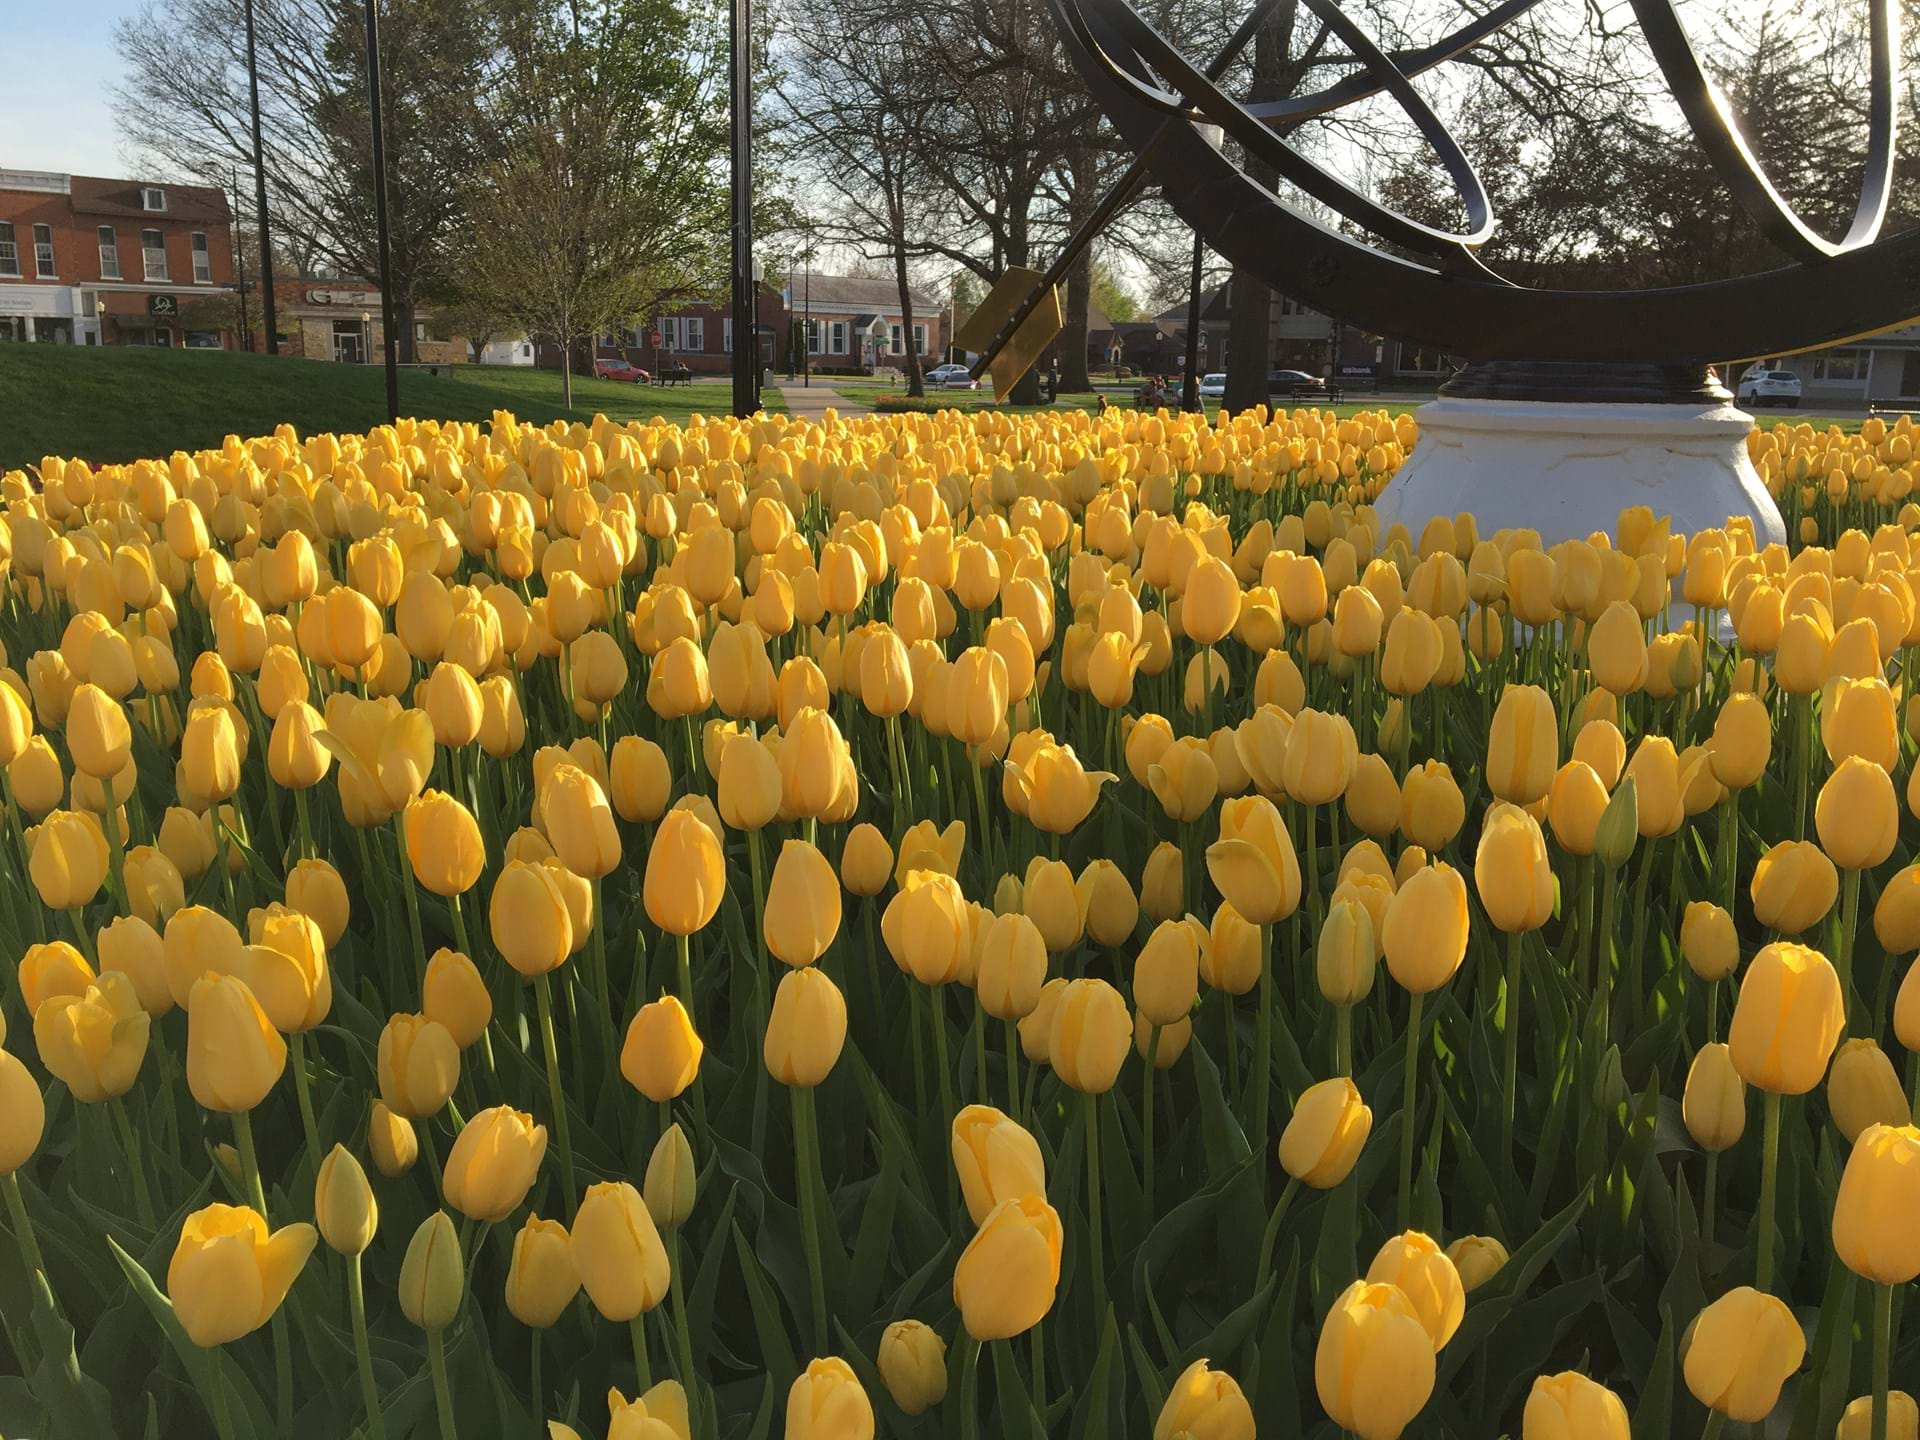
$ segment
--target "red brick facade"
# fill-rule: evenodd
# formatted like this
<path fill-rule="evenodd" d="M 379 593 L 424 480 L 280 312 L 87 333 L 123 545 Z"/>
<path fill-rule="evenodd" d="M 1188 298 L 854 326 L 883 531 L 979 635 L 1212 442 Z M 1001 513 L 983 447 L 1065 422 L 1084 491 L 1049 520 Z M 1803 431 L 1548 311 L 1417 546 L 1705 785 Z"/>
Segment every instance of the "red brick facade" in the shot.
<path fill-rule="evenodd" d="M 230 348 L 237 343 L 227 313 L 233 287 L 232 217 L 223 192 L 217 188 L 0 169 L 0 338 L 83 344 L 156 344 Z"/>

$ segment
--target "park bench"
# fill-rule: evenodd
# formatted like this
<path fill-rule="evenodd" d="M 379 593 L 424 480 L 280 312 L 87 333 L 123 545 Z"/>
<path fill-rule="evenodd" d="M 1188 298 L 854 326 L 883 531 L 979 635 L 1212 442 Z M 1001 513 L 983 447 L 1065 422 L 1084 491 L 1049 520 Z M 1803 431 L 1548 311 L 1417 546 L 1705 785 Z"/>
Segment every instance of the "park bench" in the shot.
<path fill-rule="evenodd" d="M 1290 398 L 1295 401 L 1320 401 L 1337 404 L 1343 400 L 1344 388 L 1338 384 L 1315 385 L 1297 384 L 1291 388 Z"/>
<path fill-rule="evenodd" d="M 654 384 L 664 387 L 676 384 L 690 385 L 693 379 L 693 371 L 687 367 L 677 365 L 660 369 L 654 377 Z"/>

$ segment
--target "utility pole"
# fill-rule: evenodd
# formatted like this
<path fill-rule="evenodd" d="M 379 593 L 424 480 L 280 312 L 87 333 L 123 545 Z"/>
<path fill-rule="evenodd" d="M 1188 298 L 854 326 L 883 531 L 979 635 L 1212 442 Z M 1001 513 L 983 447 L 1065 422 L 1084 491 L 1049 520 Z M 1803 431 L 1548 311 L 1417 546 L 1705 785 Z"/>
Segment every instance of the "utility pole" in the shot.
<path fill-rule="evenodd" d="M 254 156 L 256 206 L 260 249 L 263 320 L 267 354 L 277 356 L 279 352 L 275 307 L 274 280 L 260 110 L 255 38 L 254 0 L 245 0 L 245 24 L 252 141 Z"/>
<path fill-rule="evenodd" d="M 399 407 L 395 324 L 390 281 L 390 240 L 381 98 L 377 0 L 364 0 L 365 18 L 373 173 L 383 331 L 387 421 L 391 423 L 397 420 Z"/>
<path fill-rule="evenodd" d="M 238 293 L 240 312 L 240 336 L 243 348 L 248 353 L 252 353 L 252 341 L 247 300 L 247 280 L 237 176 L 237 171 L 230 171 L 230 180 L 234 217 L 234 251 L 238 274 Z M 101 340 L 104 345 L 104 333 Z"/>
<path fill-rule="evenodd" d="M 757 289 L 753 274 L 752 243 L 752 96 L 751 0 L 730 0 L 731 181 L 732 233 L 733 400 L 734 416 L 746 419 L 758 410 Z"/>

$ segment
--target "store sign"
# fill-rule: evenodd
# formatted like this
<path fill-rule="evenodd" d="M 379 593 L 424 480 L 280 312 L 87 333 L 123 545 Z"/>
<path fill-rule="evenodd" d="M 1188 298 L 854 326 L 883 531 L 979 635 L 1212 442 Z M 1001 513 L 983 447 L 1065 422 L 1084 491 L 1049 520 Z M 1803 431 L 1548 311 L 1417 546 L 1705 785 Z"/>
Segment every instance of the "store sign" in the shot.
<path fill-rule="evenodd" d="M 0 314 L 10 314 L 25 315 L 40 313 L 34 292 L 28 290 L 0 288 Z"/>
<path fill-rule="evenodd" d="M 148 296 L 148 313 L 150 317 L 158 319 L 172 319 L 178 316 L 178 298 L 168 294 L 154 294 Z"/>
<path fill-rule="evenodd" d="M 1371 363 L 1343 363 L 1338 367 L 1340 379 L 1374 378 L 1378 372 L 1378 365 Z"/>

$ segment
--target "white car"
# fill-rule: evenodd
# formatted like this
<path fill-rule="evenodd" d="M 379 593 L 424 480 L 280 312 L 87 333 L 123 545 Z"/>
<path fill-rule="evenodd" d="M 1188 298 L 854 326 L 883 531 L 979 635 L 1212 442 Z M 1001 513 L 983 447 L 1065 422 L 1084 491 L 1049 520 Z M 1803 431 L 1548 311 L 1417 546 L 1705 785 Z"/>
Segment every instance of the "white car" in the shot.
<path fill-rule="evenodd" d="M 1224 373 L 1216 372 L 1200 376 L 1199 393 L 1202 397 L 1213 398 L 1222 398 L 1225 393 L 1227 377 Z"/>
<path fill-rule="evenodd" d="M 979 382 L 971 376 L 968 365 L 948 363 L 934 368 L 926 372 L 924 379 L 927 384 L 940 388 L 978 390 Z"/>
<path fill-rule="evenodd" d="M 1799 376 L 1790 371 L 1781 369 L 1763 370 L 1756 369 L 1748 372 L 1739 382 L 1737 390 L 1737 403 L 1756 407 L 1766 405 L 1797 407 L 1802 397 L 1802 382 Z"/>

